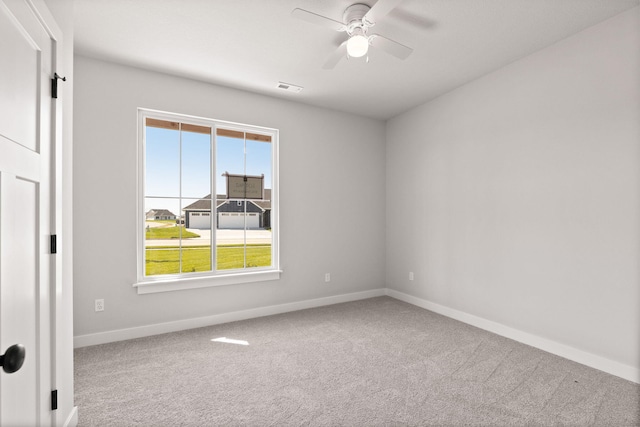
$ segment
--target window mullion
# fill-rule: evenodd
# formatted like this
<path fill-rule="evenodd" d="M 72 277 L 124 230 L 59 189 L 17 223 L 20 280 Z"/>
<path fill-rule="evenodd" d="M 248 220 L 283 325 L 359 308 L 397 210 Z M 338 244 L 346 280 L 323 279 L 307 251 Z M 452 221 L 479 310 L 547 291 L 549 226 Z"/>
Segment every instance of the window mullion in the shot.
<path fill-rule="evenodd" d="M 182 162 L 182 154 L 183 150 L 182 143 L 183 145 L 182 136 L 182 124 L 180 121 L 179 126 L 179 190 L 179 207 L 181 212 L 183 206 L 182 191 Z M 184 227 L 180 224 L 178 224 L 179 228 L 179 274 L 182 274 L 183 270 L 182 265 L 182 257 L 183 253 L 182 248 L 182 232 Z M 180 215 L 180 212 L 177 213 Z M 186 228 L 186 222 L 185 225 Z"/>
<path fill-rule="evenodd" d="M 244 243 L 244 263 L 243 263 L 245 270 L 247 267 L 247 205 L 246 184 L 245 182 L 244 206 L 243 211 L 244 209 L 244 227 L 243 231 Z M 243 161 L 244 165 L 243 166 L 243 172 L 245 176 L 246 181 L 247 169 L 247 146 L 246 131 L 244 134 L 244 144 L 243 155 L 244 153 Z"/>
<path fill-rule="evenodd" d="M 210 209 L 211 213 L 210 253 L 211 259 L 211 266 L 213 272 L 217 271 L 217 231 L 218 227 L 217 212 L 217 191 L 216 162 L 217 158 L 216 154 L 217 144 L 217 126 L 213 125 L 211 128 L 210 150 L 211 166 L 210 171 L 211 205 Z"/>

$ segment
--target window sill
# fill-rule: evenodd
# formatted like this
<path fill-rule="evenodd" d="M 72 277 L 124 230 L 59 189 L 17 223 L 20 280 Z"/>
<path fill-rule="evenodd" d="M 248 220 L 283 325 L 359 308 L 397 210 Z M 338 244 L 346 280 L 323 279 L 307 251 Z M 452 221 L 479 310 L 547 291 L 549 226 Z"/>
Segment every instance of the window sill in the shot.
<path fill-rule="evenodd" d="M 264 281 L 279 280 L 282 270 L 264 270 L 259 271 L 225 274 L 221 274 L 205 276 L 172 278 L 164 280 L 153 280 L 136 282 L 133 286 L 137 288 L 137 294 L 143 294 L 163 292 L 219 286 L 258 282 Z"/>

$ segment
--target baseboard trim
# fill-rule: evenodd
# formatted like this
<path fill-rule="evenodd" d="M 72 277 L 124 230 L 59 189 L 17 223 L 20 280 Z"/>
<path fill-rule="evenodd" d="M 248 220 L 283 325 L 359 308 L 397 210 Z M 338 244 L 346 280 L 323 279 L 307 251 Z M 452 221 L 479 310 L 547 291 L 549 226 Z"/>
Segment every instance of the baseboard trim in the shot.
<path fill-rule="evenodd" d="M 502 324 L 492 321 L 416 297 L 392 289 L 386 288 L 386 295 L 391 297 L 428 310 L 479 328 L 542 350 L 573 361 L 611 374 L 636 383 L 640 383 L 640 369 L 599 356 L 547 339 L 506 326 Z"/>
<path fill-rule="evenodd" d="M 81 335 L 74 337 L 74 348 L 83 347 L 161 334 L 278 314 L 317 307 L 371 298 L 385 295 L 499 335 L 608 373 L 636 383 L 640 383 L 640 369 L 599 356 L 550 340 L 528 333 L 458 310 L 388 288 L 371 290 L 320 298 L 245 310 L 203 317 L 103 332 L 92 334 Z M 74 411 L 69 417 L 68 423 L 74 415 L 77 425 L 77 407 Z M 76 424 L 64 424 L 72 427 Z"/>
<path fill-rule="evenodd" d="M 276 305 L 220 314 L 196 318 L 123 329 L 109 331 L 98 333 L 74 336 L 74 348 L 77 348 L 149 336 L 214 325 L 295 311 L 311 308 L 371 298 L 386 295 L 386 290 L 381 288 L 373 290 L 358 292 Z"/>
<path fill-rule="evenodd" d="M 64 427 L 76 427 L 78 423 L 78 410 L 77 406 L 74 406 L 71 411 L 66 420 L 64 424 Z"/>

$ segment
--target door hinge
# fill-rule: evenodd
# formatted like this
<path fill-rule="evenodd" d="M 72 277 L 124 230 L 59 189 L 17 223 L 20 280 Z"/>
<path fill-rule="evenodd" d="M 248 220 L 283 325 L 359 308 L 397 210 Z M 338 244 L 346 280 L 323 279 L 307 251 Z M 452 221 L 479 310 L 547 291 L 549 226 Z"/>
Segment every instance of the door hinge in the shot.
<path fill-rule="evenodd" d="M 57 234 L 56 236 L 55 234 L 50 236 L 50 253 L 52 254 L 56 254 L 57 252 Z"/>
<path fill-rule="evenodd" d="M 54 73 L 54 79 L 53 77 L 51 81 L 52 83 L 51 90 L 51 94 L 52 98 L 58 98 L 58 93 L 57 88 L 58 90 L 58 84 L 57 80 L 60 79 L 63 81 L 66 81 L 66 77 L 62 77 L 60 76 L 56 73 Z"/>
<path fill-rule="evenodd" d="M 58 401 L 57 397 L 58 391 L 56 390 L 52 390 L 51 395 L 51 410 L 57 410 L 58 408 Z"/>

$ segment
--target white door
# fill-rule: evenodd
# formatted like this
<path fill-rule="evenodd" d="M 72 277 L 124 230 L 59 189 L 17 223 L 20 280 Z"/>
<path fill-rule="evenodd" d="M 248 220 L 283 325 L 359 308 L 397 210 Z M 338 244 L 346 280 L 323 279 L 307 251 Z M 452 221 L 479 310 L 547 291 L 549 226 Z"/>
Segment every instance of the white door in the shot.
<path fill-rule="evenodd" d="M 219 218 L 219 223 L 218 227 L 221 229 L 245 229 L 245 213 L 220 213 Z M 258 214 L 252 213 L 248 213 L 246 216 L 246 225 L 247 229 L 252 229 L 259 228 L 259 218 Z"/>
<path fill-rule="evenodd" d="M 190 215 L 189 228 L 196 229 L 211 229 L 211 218 L 209 212 L 191 212 Z"/>
<path fill-rule="evenodd" d="M 51 275 L 49 241 L 51 226 L 51 160 L 50 149 L 53 131 L 51 88 L 54 49 L 52 40 L 40 21 L 39 15 L 27 0 L 0 0 L 0 338 L 0 355 L 17 343 L 25 347 L 25 359 L 20 369 L 12 373 L 5 372 L 20 365 L 16 359 L 5 357 L 0 375 L 0 426 L 23 426 L 50 425 L 53 419 L 50 405 L 52 361 L 51 354 L 51 317 L 50 297 Z"/>
<path fill-rule="evenodd" d="M 247 229 L 255 229 L 259 228 L 259 217 L 257 213 L 247 213 L 246 216 L 246 223 Z"/>

